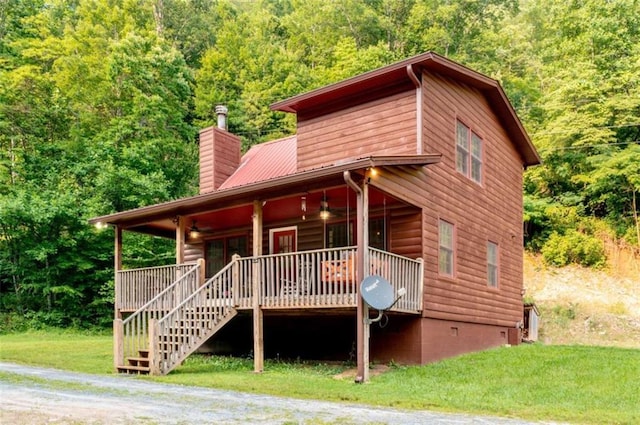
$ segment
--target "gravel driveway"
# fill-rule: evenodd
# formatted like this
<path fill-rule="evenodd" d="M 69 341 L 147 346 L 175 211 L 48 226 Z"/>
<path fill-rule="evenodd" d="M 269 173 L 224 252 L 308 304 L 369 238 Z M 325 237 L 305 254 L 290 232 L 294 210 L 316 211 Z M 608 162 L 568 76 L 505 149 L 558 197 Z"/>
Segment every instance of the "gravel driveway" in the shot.
<path fill-rule="evenodd" d="M 294 399 L 250 394 L 221 390 L 155 383 L 124 376 L 109 376 L 93 375 L 5 363 L 0 363 L 0 372 L 17 375 L 6 378 L 0 375 L 0 424 L 7 424 L 258 424 L 301 424 L 316 425 L 339 424 L 500 424 L 523 425 L 531 422 L 499 418 L 368 407 L 363 405 Z"/>

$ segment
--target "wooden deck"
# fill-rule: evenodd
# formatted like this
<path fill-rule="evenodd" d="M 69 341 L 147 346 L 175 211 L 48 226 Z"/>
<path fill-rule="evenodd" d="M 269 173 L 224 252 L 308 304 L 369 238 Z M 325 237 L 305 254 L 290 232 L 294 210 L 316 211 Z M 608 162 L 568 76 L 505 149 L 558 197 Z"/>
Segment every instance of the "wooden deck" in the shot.
<path fill-rule="evenodd" d="M 351 247 L 242 258 L 237 257 L 214 276 L 205 281 L 203 275 L 205 268 L 202 259 L 198 264 L 170 266 L 158 268 L 119 271 L 116 281 L 116 307 L 117 317 L 114 323 L 114 352 L 116 369 L 126 372 L 164 374 L 175 367 L 237 314 L 237 310 L 256 310 L 256 299 L 261 310 L 283 311 L 329 309 L 341 309 L 355 312 L 357 306 L 358 288 L 356 280 L 356 248 Z M 396 292 L 403 287 L 406 294 L 392 307 L 392 311 L 419 315 L 422 309 L 423 260 L 413 260 L 369 247 L 365 260 L 370 275 L 378 275 L 388 280 Z M 122 313 L 132 312 L 125 320 L 120 319 Z M 158 292 L 154 295 L 149 286 Z"/>

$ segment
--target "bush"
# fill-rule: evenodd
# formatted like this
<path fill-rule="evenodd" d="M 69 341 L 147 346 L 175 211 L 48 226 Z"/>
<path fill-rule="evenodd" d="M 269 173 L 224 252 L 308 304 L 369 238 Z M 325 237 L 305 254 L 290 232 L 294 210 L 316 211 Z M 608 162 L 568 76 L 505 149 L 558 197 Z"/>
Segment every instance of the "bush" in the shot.
<path fill-rule="evenodd" d="M 551 265 L 560 267 L 573 263 L 587 266 L 600 267 L 606 264 L 606 257 L 604 247 L 601 240 L 595 237 L 573 230 L 569 230 L 563 235 L 553 232 L 542 248 L 542 253 L 545 263 Z"/>

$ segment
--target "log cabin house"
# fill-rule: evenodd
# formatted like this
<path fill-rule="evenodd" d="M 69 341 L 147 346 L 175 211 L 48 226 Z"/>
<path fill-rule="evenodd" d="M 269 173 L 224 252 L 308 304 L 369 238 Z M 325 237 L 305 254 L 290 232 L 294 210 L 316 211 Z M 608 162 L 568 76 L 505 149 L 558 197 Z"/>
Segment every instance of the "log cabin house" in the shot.
<path fill-rule="evenodd" d="M 118 371 L 163 374 L 178 366 L 188 355 L 204 346 L 214 351 L 254 355 L 255 371 L 262 371 L 264 356 L 274 357 L 357 360 L 359 377 L 366 379 L 368 361 L 422 364 L 467 352 L 519 341 L 523 309 L 522 170 L 541 161 L 499 82 L 436 54 L 428 52 L 274 104 L 271 109 L 297 114 L 297 134 L 254 146 L 241 156 L 240 139 L 225 129 L 226 108 L 217 106 L 218 126 L 200 130 L 200 191 L 199 195 L 91 219 L 115 227 L 115 288 L 114 363 Z M 121 259 L 123 230 L 175 239 L 176 265 L 124 271 Z M 381 326 L 372 325 L 370 342 L 362 323 L 368 309 L 359 295 L 359 282 L 369 275 L 381 275 L 396 289 L 407 291 L 385 315 Z"/>

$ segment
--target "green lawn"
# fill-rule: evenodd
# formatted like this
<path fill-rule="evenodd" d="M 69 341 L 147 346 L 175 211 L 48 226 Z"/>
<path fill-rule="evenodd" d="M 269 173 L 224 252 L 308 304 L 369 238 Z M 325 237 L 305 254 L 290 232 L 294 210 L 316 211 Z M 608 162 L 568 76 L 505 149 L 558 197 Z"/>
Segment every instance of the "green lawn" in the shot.
<path fill-rule="evenodd" d="M 420 367 L 393 367 L 381 376 L 373 376 L 369 384 L 357 385 L 348 379 L 334 379 L 346 366 L 340 365 L 284 363 L 267 361 L 264 374 L 253 374 L 251 360 L 219 357 L 192 356 L 184 365 L 165 377 L 142 378 L 158 381 L 295 397 L 367 403 L 383 406 L 476 413 L 516 417 L 534 420 L 549 420 L 583 423 L 633 424 L 640 423 L 640 350 L 583 346 L 560 346 L 522 345 L 515 347 L 506 347 L 463 356 Z M 111 335 L 90 335 L 62 332 L 0 335 L 0 360 L 100 374 L 112 373 Z"/>

